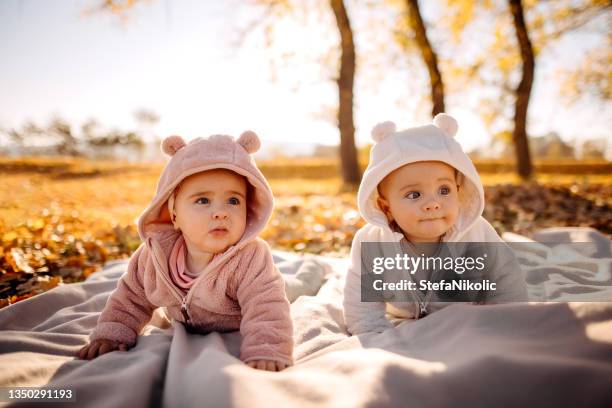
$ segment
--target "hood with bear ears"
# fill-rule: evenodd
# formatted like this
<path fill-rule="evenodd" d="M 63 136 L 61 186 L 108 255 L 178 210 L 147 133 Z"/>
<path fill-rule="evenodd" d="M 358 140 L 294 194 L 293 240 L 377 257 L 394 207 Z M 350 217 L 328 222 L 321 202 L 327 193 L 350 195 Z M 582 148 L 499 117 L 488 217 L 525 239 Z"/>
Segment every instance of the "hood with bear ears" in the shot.
<path fill-rule="evenodd" d="M 156 193 L 152 201 L 138 219 L 138 232 L 144 243 L 152 237 L 160 244 L 167 256 L 179 233 L 174 229 L 168 207 L 168 200 L 172 192 L 185 178 L 203 171 L 215 169 L 228 169 L 245 177 L 247 181 L 247 220 L 244 235 L 231 249 L 238 249 L 255 238 L 267 224 L 273 209 L 272 189 L 250 155 L 259 149 L 260 143 L 258 136 L 253 131 L 245 131 L 237 140 L 227 135 L 214 135 L 207 138 L 197 138 L 186 143 L 180 136 L 171 136 L 163 140 L 161 147 L 163 152 L 170 156 L 170 160 L 163 171 L 158 182 Z"/>
<path fill-rule="evenodd" d="M 385 229 L 390 229 L 386 216 L 377 204 L 378 191 L 377 186 L 389 173 L 407 164 L 422 161 L 438 161 L 446 163 L 459 171 L 458 177 L 460 210 L 458 219 L 454 226 L 444 237 L 444 241 L 452 241 L 460 239 L 478 219 L 482 215 L 484 208 L 484 192 L 480 178 L 472 162 L 454 137 L 458 129 L 457 121 L 448 114 L 440 113 L 434 119 L 432 124 L 410 128 L 397 132 L 394 122 L 383 122 L 373 128 L 372 137 L 375 142 L 371 150 L 369 163 L 358 191 L 358 207 L 361 214 L 367 222 Z"/>

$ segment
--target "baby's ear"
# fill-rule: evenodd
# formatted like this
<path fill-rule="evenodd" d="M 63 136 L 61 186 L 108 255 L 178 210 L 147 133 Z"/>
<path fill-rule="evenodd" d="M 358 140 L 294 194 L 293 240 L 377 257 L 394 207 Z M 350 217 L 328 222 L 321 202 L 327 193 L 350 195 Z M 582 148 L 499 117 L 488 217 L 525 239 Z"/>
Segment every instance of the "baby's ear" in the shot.
<path fill-rule="evenodd" d="M 464 177 L 463 173 L 462 173 L 457 170 L 455 170 L 455 178 L 457 186 L 458 191 L 459 189 L 459 188 L 464 182 Z"/>
<path fill-rule="evenodd" d="M 392 218 L 392 217 L 389 211 L 389 205 L 386 199 L 385 199 L 379 195 L 376 200 L 377 200 L 377 204 L 380 210 L 386 215 L 390 222 L 393 220 L 388 218 Z"/>
<path fill-rule="evenodd" d="M 161 145 L 161 149 L 166 155 L 173 156 L 179 149 L 183 148 L 186 144 L 184 140 L 181 136 L 173 135 L 168 137 L 163 140 Z"/>
<path fill-rule="evenodd" d="M 260 140 L 256 133 L 252 131 L 248 130 L 241 134 L 237 141 L 250 155 L 258 151 L 260 147 Z"/>

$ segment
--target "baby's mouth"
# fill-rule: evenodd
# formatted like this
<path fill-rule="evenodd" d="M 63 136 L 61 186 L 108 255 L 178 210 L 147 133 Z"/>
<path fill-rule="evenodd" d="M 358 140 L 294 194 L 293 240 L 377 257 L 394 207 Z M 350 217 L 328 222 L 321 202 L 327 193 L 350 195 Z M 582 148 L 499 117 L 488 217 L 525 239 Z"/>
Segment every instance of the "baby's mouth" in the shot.
<path fill-rule="evenodd" d="M 434 217 L 430 218 L 422 219 L 421 222 L 434 221 L 440 220 L 440 221 L 444 219 L 444 217 Z"/>
<path fill-rule="evenodd" d="M 214 235 L 223 235 L 227 233 L 228 233 L 228 229 L 225 227 L 217 227 L 212 229 L 208 232 Z"/>

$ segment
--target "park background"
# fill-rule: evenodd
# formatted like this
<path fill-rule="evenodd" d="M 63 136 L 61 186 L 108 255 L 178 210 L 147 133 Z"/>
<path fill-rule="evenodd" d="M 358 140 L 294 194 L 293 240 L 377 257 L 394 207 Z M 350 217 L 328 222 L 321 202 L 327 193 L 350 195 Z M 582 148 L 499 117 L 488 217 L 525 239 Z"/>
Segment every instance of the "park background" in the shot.
<path fill-rule="evenodd" d="M 588 226 L 612 235 L 612 146 L 609 135 L 611 124 L 612 7 L 607 1 L 395 0 L 272 0 L 184 1 L 156 0 L 35 2 L 23 0 L 7 0 L 0 3 L 0 197 L 0 308 L 59 285 L 83 280 L 110 260 L 128 257 L 140 243 L 134 222 L 153 196 L 157 179 L 166 160 L 158 147 L 162 138 L 177 133 L 187 139 L 219 133 L 235 135 L 252 128 L 262 138 L 262 149 L 254 156 L 272 186 L 276 201 L 274 214 L 262 236 L 276 249 L 346 257 L 354 233 L 364 224 L 356 209 L 356 187 L 368 160 L 371 128 L 380 121 L 393 120 L 400 128 L 428 123 L 436 113 L 445 111 L 459 119 L 458 140 L 474 161 L 484 183 L 487 204 L 484 215 L 499 232 L 514 232 L 528 237 L 537 229 L 560 226 Z"/>

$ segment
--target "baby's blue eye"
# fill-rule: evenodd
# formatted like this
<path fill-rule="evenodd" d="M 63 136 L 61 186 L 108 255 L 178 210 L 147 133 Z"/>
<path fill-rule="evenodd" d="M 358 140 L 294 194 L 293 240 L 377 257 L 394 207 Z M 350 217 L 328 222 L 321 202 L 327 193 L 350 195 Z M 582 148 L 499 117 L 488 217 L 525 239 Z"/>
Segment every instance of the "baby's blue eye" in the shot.
<path fill-rule="evenodd" d="M 421 194 L 419 192 L 413 191 L 411 192 L 410 192 L 404 197 L 407 198 L 412 199 L 416 199 L 420 197 Z"/>
<path fill-rule="evenodd" d="M 210 200 L 209 199 L 205 197 L 200 197 L 202 198 L 198 198 L 196 201 L 197 204 L 209 204 L 210 202 Z"/>
<path fill-rule="evenodd" d="M 450 188 L 446 186 L 444 186 L 440 188 L 440 192 L 442 195 L 446 195 L 450 194 Z"/>
<path fill-rule="evenodd" d="M 238 205 L 240 204 L 240 200 L 238 198 L 232 197 L 228 200 L 228 202 L 229 204 L 234 205 Z"/>

